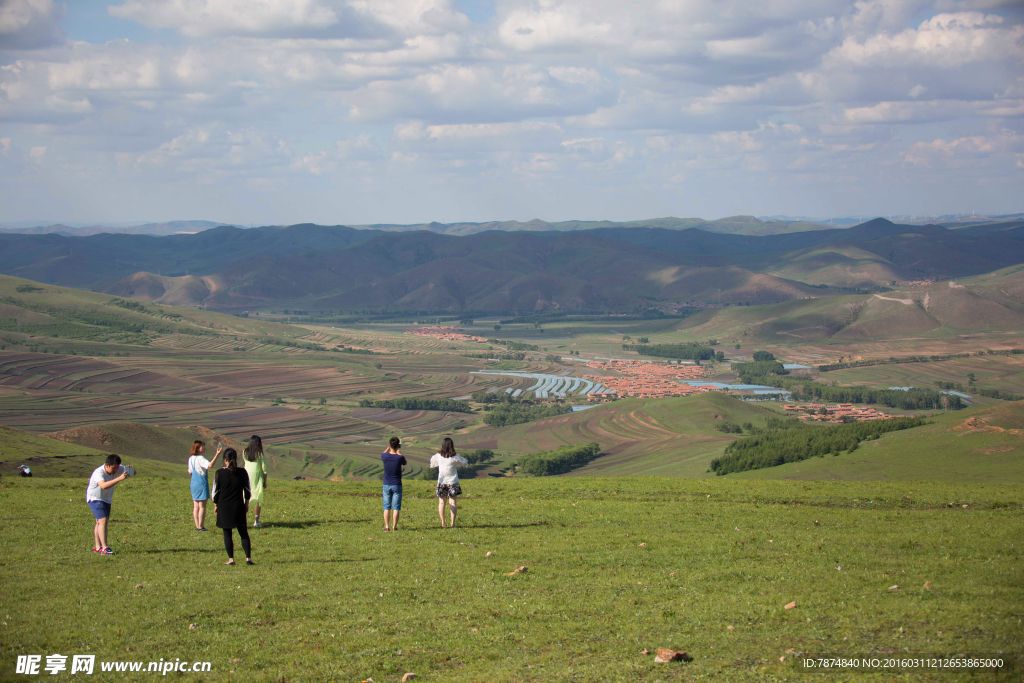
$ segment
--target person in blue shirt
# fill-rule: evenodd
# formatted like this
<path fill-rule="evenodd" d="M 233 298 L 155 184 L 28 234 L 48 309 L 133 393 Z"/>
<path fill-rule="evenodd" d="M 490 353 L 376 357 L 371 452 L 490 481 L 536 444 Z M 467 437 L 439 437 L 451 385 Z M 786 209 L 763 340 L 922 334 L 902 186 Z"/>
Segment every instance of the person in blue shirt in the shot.
<path fill-rule="evenodd" d="M 402 467 L 408 463 L 400 452 L 401 442 L 397 437 L 391 437 L 388 450 L 381 454 L 381 459 L 384 465 L 383 486 L 383 516 L 385 532 L 397 530 L 398 521 L 401 508 L 402 488 Z M 391 514 L 389 525 L 389 510 Z"/>

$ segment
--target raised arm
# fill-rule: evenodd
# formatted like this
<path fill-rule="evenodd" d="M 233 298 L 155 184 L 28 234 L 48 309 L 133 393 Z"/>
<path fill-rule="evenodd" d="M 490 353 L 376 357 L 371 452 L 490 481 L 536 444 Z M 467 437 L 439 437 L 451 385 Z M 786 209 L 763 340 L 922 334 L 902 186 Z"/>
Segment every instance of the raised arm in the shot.
<path fill-rule="evenodd" d="M 116 478 L 109 481 L 100 481 L 96 483 L 99 488 L 104 490 L 112 487 L 128 478 L 127 471 L 128 470 L 124 470 L 121 475 Z"/>

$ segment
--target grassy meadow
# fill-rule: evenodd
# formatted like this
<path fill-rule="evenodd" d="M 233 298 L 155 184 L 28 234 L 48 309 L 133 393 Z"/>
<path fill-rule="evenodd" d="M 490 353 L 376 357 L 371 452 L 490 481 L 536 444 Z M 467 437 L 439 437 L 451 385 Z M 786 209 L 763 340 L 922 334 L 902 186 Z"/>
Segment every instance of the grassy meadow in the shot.
<path fill-rule="evenodd" d="M 912 681 L 1019 680 L 1024 652 L 1022 561 L 1024 490 L 1020 485 L 900 482 L 787 482 L 637 478 L 508 479 L 467 481 L 457 529 L 439 529 L 430 482 L 407 481 L 400 531 L 382 534 L 378 483 L 270 482 L 262 529 L 252 530 L 254 566 L 225 567 L 220 532 L 193 532 L 186 481 L 150 477 L 146 471 L 117 488 L 110 528 L 111 558 L 90 552 L 92 518 L 84 501 L 85 479 L 2 479 L 0 517 L 4 587 L 0 636 L 5 680 L 11 680 L 15 654 L 96 654 L 98 661 L 173 659 L 211 661 L 210 674 L 176 674 L 176 681 L 398 681 L 409 671 L 425 681 L 775 681 L 808 680 L 799 656 L 999 655 L 1009 664 L 1002 674 L 908 670 L 817 674 L 818 680 Z M 655 664 L 653 653 L 659 646 L 685 650 L 693 661 Z M 125 675 L 98 673 L 97 680 L 126 680 Z"/>

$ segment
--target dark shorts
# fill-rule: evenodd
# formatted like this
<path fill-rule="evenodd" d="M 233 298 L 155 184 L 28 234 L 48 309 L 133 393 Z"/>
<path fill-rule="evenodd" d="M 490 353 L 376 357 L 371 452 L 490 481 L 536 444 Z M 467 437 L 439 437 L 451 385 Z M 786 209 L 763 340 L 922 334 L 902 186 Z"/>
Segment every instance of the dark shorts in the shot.
<path fill-rule="evenodd" d="M 92 500 L 87 502 L 97 521 L 104 518 L 109 518 L 111 510 L 111 504 L 103 501 Z"/>
<path fill-rule="evenodd" d="M 457 482 L 450 484 L 437 484 L 436 494 L 438 498 L 444 498 L 448 497 L 453 498 L 462 495 L 461 485 Z"/>

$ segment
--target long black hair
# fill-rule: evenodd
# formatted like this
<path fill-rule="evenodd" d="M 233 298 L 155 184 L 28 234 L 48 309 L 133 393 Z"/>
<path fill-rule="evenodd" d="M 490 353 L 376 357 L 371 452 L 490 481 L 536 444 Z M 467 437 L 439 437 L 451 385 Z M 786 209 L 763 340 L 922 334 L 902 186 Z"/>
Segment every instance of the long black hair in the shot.
<path fill-rule="evenodd" d="M 227 469 L 233 474 L 237 471 L 237 452 L 232 448 L 227 448 L 223 453 L 224 462 Z"/>
<path fill-rule="evenodd" d="M 250 437 L 249 443 L 243 450 L 244 459 L 250 462 L 255 462 L 259 456 L 264 454 L 261 438 L 255 434 Z"/>
<path fill-rule="evenodd" d="M 445 437 L 442 442 L 440 453 L 443 457 L 449 458 L 457 454 L 455 449 L 453 440 L 449 437 Z"/>

